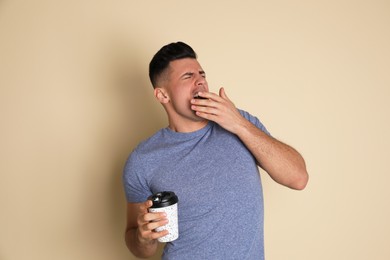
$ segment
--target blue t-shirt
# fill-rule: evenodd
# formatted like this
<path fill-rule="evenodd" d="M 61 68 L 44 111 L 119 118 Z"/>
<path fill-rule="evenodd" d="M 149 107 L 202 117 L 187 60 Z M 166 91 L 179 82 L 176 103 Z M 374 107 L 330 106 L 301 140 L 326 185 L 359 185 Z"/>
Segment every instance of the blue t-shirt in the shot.
<path fill-rule="evenodd" d="M 194 260 L 220 259 L 259 260 L 264 259 L 263 222 L 263 198 L 261 182 L 256 160 L 243 144 L 237 136 L 225 130 L 214 122 L 209 122 L 205 127 L 197 131 L 189 133 L 179 133 L 166 128 L 162 129 L 145 141 L 139 144 L 130 155 L 125 166 L 123 177 L 124 186 L 128 202 L 136 203 L 145 201 L 151 194 L 162 191 L 174 191 L 178 197 L 179 239 L 166 244 L 163 255 L 163 259 Z M 244 111 L 240 110 L 241 114 L 259 128 L 268 134 L 265 128 L 257 118 Z"/>

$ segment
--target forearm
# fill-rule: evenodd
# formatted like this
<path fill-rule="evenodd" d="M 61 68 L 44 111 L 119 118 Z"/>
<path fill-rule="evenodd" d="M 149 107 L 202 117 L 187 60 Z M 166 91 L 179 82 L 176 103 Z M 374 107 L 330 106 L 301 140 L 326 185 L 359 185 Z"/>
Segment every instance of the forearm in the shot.
<path fill-rule="evenodd" d="M 308 176 L 304 160 L 300 154 L 293 148 L 266 134 L 244 118 L 242 119 L 237 126 L 236 130 L 236 134 L 251 152 L 256 159 L 258 163 L 270 176 L 274 180 L 278 183 L 291 188 L 300 190 L 305 188 L 308 180 Z"/>
<path fill-rule="evenodd" d="M 142 243 L 139 239 L 137 233 L 137 229 L 135 228 L 131 228 L 126 230 L 125 238 L 126 244 L 129 250 L 137 257 L 143 258 L 147 258 L 152 256 L 156 253 L 158 245 L 157 241 L 155 240 L 152 241 L 147 243 Z"/>

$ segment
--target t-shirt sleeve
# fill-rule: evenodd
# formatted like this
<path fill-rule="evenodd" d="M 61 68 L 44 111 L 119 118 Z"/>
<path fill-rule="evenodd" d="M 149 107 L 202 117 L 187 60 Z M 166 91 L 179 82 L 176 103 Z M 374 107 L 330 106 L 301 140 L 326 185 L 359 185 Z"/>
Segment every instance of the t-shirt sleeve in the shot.
<path fill-rule="evenodd" d="M 239 111 L 244 118 L 245 118 L 261 130 L 270 136 L 272 136 L 271 135 L 264 125 L 261 122 L 258 118 L 243 110 L 238 109 L 240 110 Z"/>
<path fill-rule="evenodd" d="M 133 203 L 138 203 L 146 201 L 147 197 L 152 194 L 148 186 L 145 172 L 142 161 L 139 156 L 135 149 L 130 155 L 126 162 L 123 173 L 122 179 L 126 197 L 127 201 Z"/>

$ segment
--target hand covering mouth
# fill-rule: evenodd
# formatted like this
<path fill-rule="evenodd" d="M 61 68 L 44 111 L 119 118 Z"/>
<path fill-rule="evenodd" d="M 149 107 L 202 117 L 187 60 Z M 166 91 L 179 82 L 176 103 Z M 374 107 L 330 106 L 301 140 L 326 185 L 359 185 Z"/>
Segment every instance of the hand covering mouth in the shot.
<path fill-rule="evenodd" d="M 199 94 L 197 93 L 192 97 L 195 99 L 207 99 L 207 98 L 199 96 Z"/>

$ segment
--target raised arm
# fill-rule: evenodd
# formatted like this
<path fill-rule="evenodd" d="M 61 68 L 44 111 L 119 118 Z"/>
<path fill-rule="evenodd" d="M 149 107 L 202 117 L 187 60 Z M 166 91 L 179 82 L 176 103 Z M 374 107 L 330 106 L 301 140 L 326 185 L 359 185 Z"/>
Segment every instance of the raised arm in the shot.
<path fill-rule="evenodd" d="M 256 159 L 258 163 L 270 176 L 274 180 L 278 183 L 293 189 L 299 190 L 304 189 L 308 181 L 308 175 L 303 157 L 293 148 L 268 135 L 259 129 L 241 115 L 231 100 L 227 96 L 223 88 L 220 88 L 219 95 L 212 93 L 207 93 L 201 92 L 199 95 L 208 99 L 200 99 L 192 100 L 192 108 L 198 116 L 215 122 L 227 130 L 237 135 Z"/>
<path fill-rule="evenodd" d="M 256 127 L 251 123 L 245 119 L 237 126 L 237 135 L 251 152 L 256 159 L 260 167 L 261 167 L 269 174 L 272 179 L 278 183 L 293 189 L 301 190 L 304 189 L 308 181 L 308 176 L 304 160 L 300 154 L 295 149 L 288 145 L 283 143 L 272 137 L 271 137 Z"/>

